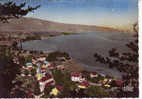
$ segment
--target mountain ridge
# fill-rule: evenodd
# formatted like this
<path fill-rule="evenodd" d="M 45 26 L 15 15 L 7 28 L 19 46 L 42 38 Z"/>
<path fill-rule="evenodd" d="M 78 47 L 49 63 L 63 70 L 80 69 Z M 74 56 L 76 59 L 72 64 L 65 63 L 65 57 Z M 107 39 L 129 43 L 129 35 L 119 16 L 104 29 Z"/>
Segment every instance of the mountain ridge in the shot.
<path fill-rule="evenodd" d="M 122 32 L 122 31 L 112 28 L 96 26 L 94 25 L 89 25 L 73 24 L 68 24 L 62 23 L 51 21 L 50 21 L 39 19 L 27 17 L 22 17 L 24 18 L 17 19 L 13 19 L 9 20 L 9 23 L 0 23 L 0 32 L 20 32 L 24 33 L 43 32 L 62 32 L 73 33 L 90 32 L 102 31 L 105 32 Z"/>

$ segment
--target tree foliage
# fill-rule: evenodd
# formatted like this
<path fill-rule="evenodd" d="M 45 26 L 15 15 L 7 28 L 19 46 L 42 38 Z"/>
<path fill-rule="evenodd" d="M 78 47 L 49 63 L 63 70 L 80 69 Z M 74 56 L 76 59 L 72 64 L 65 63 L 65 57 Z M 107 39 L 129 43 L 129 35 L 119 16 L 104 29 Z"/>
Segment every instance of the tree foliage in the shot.
<path fill-rule="evenodd" d="M 0 3 L 0 21 L 4 22 L 8 22 L 9 19 L 14 18 L 19 18 L 26 15 L 30 12 L 35 10 L 41 6 L 39 5 L 38 5 L 35 7 L 27 6 L 29 7 L 25 8 L 26 4 L 27 3 L 22 3 L 18 5 L 14 2 L 10 1 L 9 2 L 3 3 L 4 4 Z"/>
<path fill-rule="evenodd" d="M 110 96 L 109 92 L 107 92 L 101 87 L 95 86 L 97 87 L 91 86 L 93 87 L 89 87 L 86 91 L 85 89 L 85 93 L 89 95 L 91 97 L 98 97 L 96 98 L 101 97 L 99 98 L 104 97 L 110 97 Z"/>
<path fill-rule="evenodd" d="M 132 80 L 133 84 L 133 87 L 137 89 L 138 91 L 138 56 L 139 58 L 138 49 L 138 35 L 136 35 L 135 38 L 136 39 L 132 41 L 125 45 L 129 48 L 129 51 L 123 53 L 119 52 L 116 48 L 112 48 L 108 53 L 109 53 L 109 56 L 105 57 L 97 53 L 94 54 L 94 56 L 96 60 L 96 62 L 99 62 L 103 64 L 107 65 L 111 68 L 116 68 L 121 72 L 125 73 L 126 74 L 122 76 L 122 77 L 125 83 L 125 85 L 129 84 Z M 133 26 L 134 31 L 138 34 L 137 25 L 139 24 L 134 24 Z"/>

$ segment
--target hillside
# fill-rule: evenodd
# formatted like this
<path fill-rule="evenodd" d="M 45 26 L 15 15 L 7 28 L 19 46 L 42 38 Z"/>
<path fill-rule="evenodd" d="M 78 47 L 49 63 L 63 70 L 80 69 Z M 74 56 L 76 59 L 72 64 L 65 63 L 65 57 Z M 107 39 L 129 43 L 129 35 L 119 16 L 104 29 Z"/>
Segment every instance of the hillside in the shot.
<path fill-rule="evenodd" d="M 118 33 L 118 30 L 110 28 L 103 27 L 91 26 L 85 25 L 69 24 L 60 23 L 48 21 L 38 19 L 30 18 L 22 18 L 18 19 L 12 19 L 8 22 L 10 23 L 0 23 L 0 32 L 16 32 L 25 33 L 29 33 L 33 32 L 31 33 L 38 32 L 36 33 L 45 32 L 65 32 L 72 33 L 87 32 L 102 31 L 117 31 Z"/>

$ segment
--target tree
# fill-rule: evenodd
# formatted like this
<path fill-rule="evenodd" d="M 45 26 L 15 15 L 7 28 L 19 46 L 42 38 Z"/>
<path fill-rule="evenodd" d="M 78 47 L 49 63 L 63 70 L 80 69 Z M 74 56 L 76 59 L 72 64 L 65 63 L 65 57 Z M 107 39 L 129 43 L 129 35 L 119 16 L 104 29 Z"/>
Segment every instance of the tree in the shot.
<path fill-rule="evenodd" d="M 6 97 L 9 97 L 10 91 L 13 86 L 12 84 L 12 80 L 14 80 L 16 76 L 16 74 L 20 72 L 20 67 L 22 66 L 13 63 L 12 58 L 13 60 L 13 56 L 12 56 L 10 51 L 8 47 L 6 47 L 0 46 L 0 56 L 1 54 L 0 61 L 0 67 L 4 66 L 2 67 L 4 68 L 2 72 L 0 72 L 1 78 L 4 78 L 4 80 L 0 82 L 4 82 L 4 86 L 8 87 L 4 89 L 8 90 L 5 92 L 6 94 Z M 26 15 L 30 12 L 35 10 L 40 7 L 39 5 L 35 7 L 28 6 L 26 9 L 26 3 L 23 3 L 19 4 L 19 5 L 11 1 L 10 2 L 0 2 L 0 22 L 4 22 L 2 23 L 8 22 L 9 19 L 15 18 L 19 18 Z M 16 42 L 15 44 L 12 46 L 16 46 Z M 1 96 L 4 97 L 5 97 L 5 96 Z M 0 89 L 2 89 L 1 87 Z M 1 0 L 0 0 L 1 1 L 3 0 Z M 5 1 L 7 0 L 4 0 Z"/>
<path fill-rule="evenodd" d="M 86 94 L 90 96 L 88 97 L 110 97 L 110 94 L 109 93 L 105 91 L 106 90 L 101 87 L 95 86 L 97 87 L 92 86 L 87 89 L 85 91 Z"/>
<path fill-rule="evenodd" d="M 14 2 L 10 1 L 9 2 L 3 3 L 4 4 L 0 3 L 0 21 L 4 22 L 8 22 L 9 19 L 15 18 L 19 18 L 26 15 L 30 12 L 35 10 L 41 6 L 39 5 L 38 5 L 35 7 L 27 6 L 29 7 L 25 8 L 26 4 L 27 3 L 22 3 L 18 5 Z"/>
<path fill-rule="evenodd" d="M 39 95 L 40 93 L 40 89 L 39 82 L 37 81 L 35 81 L 34 93 L 35 95 Z"/>
<path fill-rule="evenodd" d="M 137 34 L 137 35 L 133 36 L 136 38 L 134 41 L 132 41 L 125 45 L 127 46 L 130 50 L 126 52 L 122 53 L 121 53 L 116 49 L 115 48 L 111 49 L 108 53 L 109 53 L 109 56 L 107 57 L 105 57 L 97 53 L 94 54 L 94 56 L 97 62 L 99 62 L 109 66 L 111 68 L 116 68 L 121 72 L 123 72 L 127 74 L 122 76 L 122 77 L 124 81 L 125 86 L 126 85 L 130 83 L 132 80 L 134 88 L 136 88 L 138 93 L 138 59 L 139 55 L 138 52 L 138 30 L 137 30 L 138 25 L 137 23 L 133 25 L 133 28 L 134 30 Z M 130 97 L 132 96 L 128 96 L 126 97 Z"/>
<path fill-rule="evenodd" d="M 31 75 L 34 76 L 36 75 L 36 69 L 34 67 L 31 71 Z"/>

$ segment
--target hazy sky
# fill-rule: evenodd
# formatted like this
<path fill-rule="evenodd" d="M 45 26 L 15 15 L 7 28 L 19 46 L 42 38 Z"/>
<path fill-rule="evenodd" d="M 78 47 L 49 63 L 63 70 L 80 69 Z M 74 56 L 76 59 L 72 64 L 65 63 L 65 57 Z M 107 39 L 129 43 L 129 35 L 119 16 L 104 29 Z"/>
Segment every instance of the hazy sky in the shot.
<path fill-rule="evenodd" d="M 40 8 L 34 13 L 27 14 L 29 15 L 27 16 L 38 18 L 65 23 L 79 24 L 94 25 L 108 26 L 119 27 L 126 27 L 131 25 L 137 21 L 138 7 L 138 0 L 31 0 L 33 1 L 29 4 L 35 5 L 39 3 L 41 4 L 41 8 Z"/>

